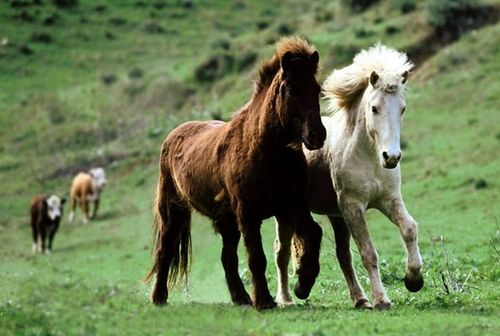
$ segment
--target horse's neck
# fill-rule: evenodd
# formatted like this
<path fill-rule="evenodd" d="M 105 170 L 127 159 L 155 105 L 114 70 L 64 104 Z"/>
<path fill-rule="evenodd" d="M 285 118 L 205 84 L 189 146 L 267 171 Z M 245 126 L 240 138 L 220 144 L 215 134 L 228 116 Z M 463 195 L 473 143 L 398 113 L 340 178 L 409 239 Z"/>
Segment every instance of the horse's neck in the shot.
<path fill-rule="evenodd" d="M 281 125 L 277 109 L 279 104 L 275 103 L 278 96 L 275 92 L 271 95 L 263 98 L 257 103 L 253 104 L 249 104 L 245 117 L 243 130 L 254 144 L 259 147 L 270 147 L 275 148 L 280 146 L 284 147 L 291 144 L 294 140 L 290 131 L 287 130 Z M 272 86 L 269 90 L 273 90 Z"/>
<path fill-rule="evenodd" d="M 376 148 L 372 137 L 369 136 L 366 127 L 366 121 L 364 115 L 365 115 L 361 104 L 353 107 L 357 109 L 356 114 L 356 121 L 353 128 L 350 128 L 348 121 L 348 111 L 345 110 L 339 111 L 340 115 L 338 116 L 342 119 L 339 125 L 342 129 L 340 130 L 342 146 L 344 147 L 344 151 L 349 151 L 352 155 L 361 156 L 366 156 L 372 158 L 377 158 Z"/>

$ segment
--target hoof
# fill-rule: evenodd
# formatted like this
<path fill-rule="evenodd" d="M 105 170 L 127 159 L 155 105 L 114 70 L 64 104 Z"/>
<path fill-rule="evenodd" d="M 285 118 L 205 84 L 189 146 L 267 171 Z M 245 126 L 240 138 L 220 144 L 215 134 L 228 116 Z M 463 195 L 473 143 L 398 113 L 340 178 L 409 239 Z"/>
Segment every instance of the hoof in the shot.
<path fill-rule="evenodd" d="M 286 307 L 291 306 L 295 304 L 293 300 L 294 299 L 288 298 L 290 299 L 278 298 L 276 300 L 278 304 L 278 306 L 283 308 Z"/>
<path fill-rule="evenodd" d="M 247 293 L 246 293 L 239 295 L 235 296 L 232 300 L 233 304 L 241 306 L 245 306 L 246 305 L 250 306 L 252 305 L 252 301 L 250 297 Z"/>
<path fill-rule="evenodd" d="M 357 302 L 355 304 L 355 308 L 358 309 L 362 310 L 365 309 L 373 309 L 372 305 L 370 303 L 366 298 L 364 298 L 357 300 Z"/>
<path fill-rule="evenodd" d="M 254 308 L 257 310 L 262 311 L 260 310 L 272 309 L 276 307 L 277 305 L 277 304 L 274 300 L 270 299 L 272 300 L 267 300 L 263 302 L 255 302 L 254 304 Z"/>
<path fill-rule="evenodd" d="M 389 310 L 391 307 L 391 303 L 389 302 L 380 302 L 374 305 L 376 306 L 374 308 L 377 310 Z"/>
<path fill-rule="evenodd" d="M 294 292 L 296 296 L 300 299 L 304 300 L 307 299 L 310 293 L 311 289 L 305 289 L 301 286 L 299 282 L 297 282 L 294 288 Z"/>
<path fill-rule="evenodd" d="M 424 284 L 423 278 L 415 279 L 417 280 L 412 280 L 405 276 L 404 281 L 405 286 L 409 292 L 417 292 L 421 290 Z"/>
<path fill-rule="evenodd" d="M 162 293 L 158 291 L 154 290 L 151 296 L 151 300 L 154 305 L 159 306 L 163 306 L 167 304 L 168 293 L 166 291 Z"/>

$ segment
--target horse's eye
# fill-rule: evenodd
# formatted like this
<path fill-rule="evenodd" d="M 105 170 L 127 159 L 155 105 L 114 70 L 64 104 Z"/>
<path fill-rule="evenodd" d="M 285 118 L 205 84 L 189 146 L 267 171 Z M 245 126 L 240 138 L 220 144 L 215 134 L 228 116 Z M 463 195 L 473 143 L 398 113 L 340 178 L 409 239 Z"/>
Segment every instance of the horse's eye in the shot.
<path fill-rule="evenodd" d="M 406 110 L 406 106 L 402 108 L 401 114 L 404 114 Z"/>
<path fill-rule="evenodd" d="M 374 106 L 373 105 L 371 109 L 373 113 L 378 113 L 378 111 L 376 107 Z"/>

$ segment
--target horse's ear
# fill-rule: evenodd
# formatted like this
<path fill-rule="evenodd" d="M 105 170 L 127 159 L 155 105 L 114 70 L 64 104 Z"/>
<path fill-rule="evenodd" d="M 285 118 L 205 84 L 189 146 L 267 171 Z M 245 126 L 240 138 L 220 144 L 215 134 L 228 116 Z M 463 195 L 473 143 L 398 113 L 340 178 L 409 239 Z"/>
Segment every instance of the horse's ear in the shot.
<path fill-rule="evenodd" d="M 402 84 L 405 84 L 407 81 L 409 76 L 409 72 L 407 71 L 405 71 L 402 75 Z"/>
<path fill-rule="evenodd" d="M 375 85 L 377 82 L 379 78 L 379 75 L 374 71 L 372 71 L 372 73 L 370 75 L 369 81 L 372 86 L 376 86 Z"/>
<path fill-rule="evenodd" d="M 316 67 L 319 61 L 319 55 L 318 51 L 314 51 L 314 53 L 310 55 L 310 60 Z"/>
<path fill-rule="evenodd" d="M 281 67 L 284 73 L 289 71 L 291 67 L 291 63 L 293 58 L 293 54 L 289 51 L 288 51 L 282 56 L 281 63 Z"/>

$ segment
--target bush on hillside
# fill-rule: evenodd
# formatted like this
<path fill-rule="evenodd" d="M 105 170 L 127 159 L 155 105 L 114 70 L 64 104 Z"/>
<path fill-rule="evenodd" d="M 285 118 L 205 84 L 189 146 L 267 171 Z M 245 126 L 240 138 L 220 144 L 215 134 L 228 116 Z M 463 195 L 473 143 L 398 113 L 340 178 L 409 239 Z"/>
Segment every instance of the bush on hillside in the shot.
<path fill-rule="evenodd" d="M 211 42 L 211 48 L 216 49 L 229 50 L 231 45 L 231 44 L 230 40 L 224 37 L 220 37 L 215 39 Z"/>
<path fill-rule="evenodd" d="M 460 35 L 469 30 L 480 27 L 493 18 L 495 11 L 492 6 L 484 5 L 478 5 L 470 0 L 431 0 L 428 6 L 428 21 L 436 30 L 438 34 L 442 39 L 453 40 L 457 39 Z"/>
<path fill-rule="evenodd" d="M 198 66 L 195 71 L 195 77 L 198 81 L 203 82 L 212 82 L 218 79 L 223 77 L 232 70 L 234 65 L 235 61 L 233 56 L 229 54 L 219 54 L 211 56 L 205 61 Z"/>
<path fill-rule="evenodd" d="M 153 21 L 146 23 L 144 26 L 144 31 L 150 34 L 162 34 L 166 32 L 165 28 L 160 24 L 154 21 Z"/>
<path fill-rule="evenodd" d="M 55 6 L 68 9 L 76 7 L 78 4 L 78 0 L 54 0 L 52 1 Z"/>
<path fill-rule="evenodd" d="M 258 55 L 255 51 L 247 51 L 237 58 L 236 63 L 236 69 L 237 71 L 241 71 L 246 69 L 253 65 L 256 62 Z"/>
<path fill-rule="evenodd" d="M 406 14 L 411 12 L 415 10 L 417 6 L 415 0 L 393 0 L 393 4 L 402 14 Z"/>
<path fill-rule="evenodd" d="M 378 2 L 378 0 L 343 0 L 344 4 L 348 6 L 351 10 L 356 11 L 362 11 L 366 9 L 374 4 Z"/>
<path fill-rule="evenodd" d="M 53 42 L 53 37 L 49 33 L 41 32 L 34 32 L 36 33 L 32 33 L 30 38 L 32 42 L 49 44 Z"/>

